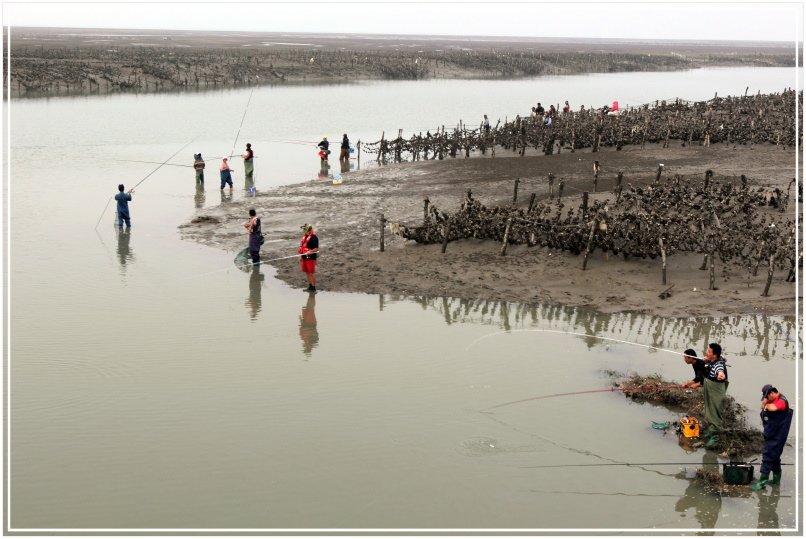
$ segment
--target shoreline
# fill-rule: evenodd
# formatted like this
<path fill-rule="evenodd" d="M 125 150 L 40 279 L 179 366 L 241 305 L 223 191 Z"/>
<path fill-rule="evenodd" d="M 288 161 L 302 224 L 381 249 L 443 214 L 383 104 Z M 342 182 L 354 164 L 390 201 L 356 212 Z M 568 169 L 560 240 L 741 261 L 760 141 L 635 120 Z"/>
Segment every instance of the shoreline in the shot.
<path fill-rule="evenodd" d="M 628 259 L 594 251 L 584 272 L 581 268 L 583 256 L 546 248 L 509 245 L 506 257 L 499 254 L 501 246 L 492 241 L 464 240 L 449 242 L 445 255 L 438 244 L 421 245 L 392 234 L 387 224 L 384 253 L 379 248 L 381 212 L 390 221 L 414 226 L 422 221 L 424 196 L 441 209 L 452 211 L 458 207 L 468 188 L 486 206 L 510 204 L 514 179 L 520 178 L 519 206 L 527 206 L 531 192 L 541 201 L 549 197 L 545 178 L 550 171 L 567 179 L 567 204 L 574 204 L 590 184 L 590 168 L 594 158 L 602 164 L 598 194 L 591 193 L 591 201 L 610 196 L 617 170 L 624 170 L 625 182 L 635 185 L 652 182 L 658 161 L 665 163 L 666 174 L 696 175 L 712 168 L 717 177 L 747 174 L 753 186 L 785 187 L 795 175 L 795 152 L 767 145 L 753 147 L 720 145 L 705 147 L 624 147 L 622 151 L 578 151 L 549 156 L 538 155 L 483 157 L 407 162 L 345 173 L 341 186 L 322 179 L 276 188 L 226 206 L 205 209 L 179 228 L 183 239 L 223 247 L 234 254 L 246 244 L 241 224 L 250 206 L 256 209 L 267 238 L 262 253 L 263 260 L 295 253 L 302 223 L 312 222 L 323 246 L 317 271 L 318 287 L 325 291 L 418 296 L 447 296 L 465 299 L 591 307 L 601 312 L 637 312 L 668 317 L 723 316 L 747 314 L 794 315 L 796 297 L 801 294 L 794 283 L 784 282 L 787 271 L 776 270 L 769 297 L 761 297 L 767 273 L 753 277 L 744 268 L 727 267 L 728 281 L 722 277 L 722 262 L 717 262 L 717 290 L 708 290 L 708 272 L 698 270 L 702 254 L 674 254 L 668 260 L 669 285 L 662 286 L 660 260 Z M 301 289 L 305 281 L 296 258 L 271 262 L 278 279 Z M 657 296 L 673 284 L 672 296 L 664 300 Z M 794 214 L 794 203 L 785 215 Z"/>
<path fill-rule="evenodd" d="M 722 42 L 660 41 L 625 42 L 615 39 L 491 37 L 482 41 L 468 36 L 403 36 L 322 34 L 244 33 L 188 31 L 146 31 L 132 35 L 130 31 L 94 29 L 22 28 L 14 28 L 9 41 L 13 72 L 6 82 L 12 97 L 104 95 L 128 92 L 151 93 L 194 90 L 198 91 L 253 87 L 268 84 L 308 84 L 354 82 L 363 80 L 526 79 L 535 77 L 598 73 L 679 71 L 704 67 L 795 67 L 796 58 L 790 47 L 778 42 L 760 48 L 758 43 L 739 41 Z"/>

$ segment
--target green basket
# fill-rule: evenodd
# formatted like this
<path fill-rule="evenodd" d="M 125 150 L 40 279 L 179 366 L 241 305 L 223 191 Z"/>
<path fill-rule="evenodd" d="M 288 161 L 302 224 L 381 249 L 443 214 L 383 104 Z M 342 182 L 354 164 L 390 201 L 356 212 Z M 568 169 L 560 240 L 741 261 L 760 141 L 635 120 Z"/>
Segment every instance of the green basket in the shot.
<path fill-rule="evenodd" d="M 726 484 L 735 485 L 746 485 L 752 483 L 754 472 L 754 466 L 750 464 L 742 462 L 732 462 L 723 464 L 723 480 Z"/>

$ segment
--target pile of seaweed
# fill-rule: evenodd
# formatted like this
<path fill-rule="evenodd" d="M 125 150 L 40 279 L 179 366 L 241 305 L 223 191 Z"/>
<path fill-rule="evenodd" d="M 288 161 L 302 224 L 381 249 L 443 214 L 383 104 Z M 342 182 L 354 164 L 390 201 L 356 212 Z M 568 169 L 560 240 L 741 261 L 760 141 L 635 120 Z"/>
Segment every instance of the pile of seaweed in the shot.
<path fill-rule="evenodd" d="M 699 418 L 702 432 L 708 426 L 704 414 L 702 389 L 680 389 L 676 383 L 664 379 L 658 374 L 643 376 L 635 373 L 615 384 L 617 387 L 634 389 L 623 389 L 625 396 L 637 402 L 645 402 L 666 407 L 671 411 Z M 761 430 L 751 427 L 746 420 L 747 408 L 735 401 L 732 396 L 726 395 L 723 417 L 723 431 L 715 450 L 732 459 L 742 459 L 750 455 L 759 455 L 763 448 L 763 434 Z M 610 373 L 612 377 L 617 377 L 617 373 Z"/>

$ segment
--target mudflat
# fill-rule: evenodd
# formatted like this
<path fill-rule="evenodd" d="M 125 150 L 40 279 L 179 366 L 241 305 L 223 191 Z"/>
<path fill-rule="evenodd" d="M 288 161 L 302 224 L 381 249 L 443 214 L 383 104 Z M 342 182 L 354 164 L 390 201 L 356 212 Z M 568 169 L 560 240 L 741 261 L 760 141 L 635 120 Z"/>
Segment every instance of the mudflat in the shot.
<path fill-rule="evenodd" d="M 526 207 L 532 192 L 542 201 L 549 195 L 547 177 L 550 172 L 566 181 L 564 203 L 578 205 L 583 191 L 591 191 L 591 201 L 612 196 L 618 170 L 624 171 L 624 182 L 636 185 L 653 183 L 658 164 L 664 163 L 664 177 L 702 175 L 710 168 L 717 178 L 747 176 L 752 187 L 768 186 L 786 191 L 796 172 L 796 151 L 772 145 L 747 145 L 677 146 L 625 146 L 620 152 L 610 147 L 594 154 L 589 150 L 565 151 L 557 155 L 517 155 L 499 149 L 495 156 L 404 162 L 345 173 L 339 186 L 326 179 L 277 188 L 225 205 L 204 210 L 179 228 L 186 239 L 224 248 L 234 255 L 246 246 L 243 224 L 249 208 L 256 208 L 267 237 L 261 256 L 266 260 L 295 254 L 301 237 L 300 224 L 312 223 L 320 240 L 321 253 L 317 271 L 318 289 L 332 291 L 454 297 L 514 302 L 590 306 L 604 312 L 635 311 L 664 316 L 722 316 L 744 314 L 794 315 L 796 297 L 802 294 L 795 283 L 785 281 L 788 271 L 776 270 L 768 297 L 761 297 L 767 276 L 763 266 L 756 277 L 746 268 L 717 265 L 717 290 L 709 290 L 709 272 L 700 270 L 702 254 L 673 254 L 668 261 L 668 285 L 661 284 L 661 259 L 625 258 L 595 251 L 582 271 L 582 256 L 541 247 L 510 245 L 505 256 L 500 255 L 501 245 L 494 241 L 466 240 L 450 242 L 444 255 L 439 244 L 421 245 L 394 235 L 387 223 L 384 252 L 380 251 L 380 213 L 391 223 L 415 225 L 423 221 L 424 197 L 442 210 L 456 211 L 468 189 L 486 206 L 511 204 L 515 178 L 520 178 L 518 205 Z M 277 269 L 277 278 L 303 289 L 306 281 L 295 258 L 267 262 Z M 598 193 L 592 193 L 592 161 L 600 161 Z M 782 216 L 794 219 L 794 192 L 793 202 Z M 671 296 L 661 300 L 658 295 L 672 285 Z"/>

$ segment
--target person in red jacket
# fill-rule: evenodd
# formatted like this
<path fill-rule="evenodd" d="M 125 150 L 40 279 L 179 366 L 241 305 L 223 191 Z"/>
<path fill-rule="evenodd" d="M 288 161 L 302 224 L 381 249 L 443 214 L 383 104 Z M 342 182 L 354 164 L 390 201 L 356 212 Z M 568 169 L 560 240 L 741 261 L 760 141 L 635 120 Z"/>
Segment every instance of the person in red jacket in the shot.
<path fill-rule="evenodd" d="M 304 291 L 316 293 L 316 279 L 315 275 L 318 252 L 319 252 L 319 240 L 310 224 L 306 224 L 301 227 L 304 234 L 298 251 L 301 255 L 301 271 L 305 273 L 307 278 L 308 286 Z"/>

